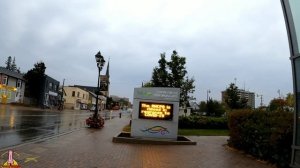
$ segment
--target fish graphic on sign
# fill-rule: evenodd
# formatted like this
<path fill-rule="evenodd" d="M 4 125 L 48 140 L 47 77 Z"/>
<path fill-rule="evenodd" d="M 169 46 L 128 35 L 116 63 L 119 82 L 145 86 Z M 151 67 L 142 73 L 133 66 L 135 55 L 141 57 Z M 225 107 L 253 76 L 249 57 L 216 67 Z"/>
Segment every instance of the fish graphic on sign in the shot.
<path fill-rule="evenodd" d="M 143 130 L 140 131 L 144 132 L 148 132 L 154 134 L 160 133 L 162 135 L 168 134 L 169 132 L 167 128 L 160 126 L 152 126 L 154 127 L 147 128 Z"/>

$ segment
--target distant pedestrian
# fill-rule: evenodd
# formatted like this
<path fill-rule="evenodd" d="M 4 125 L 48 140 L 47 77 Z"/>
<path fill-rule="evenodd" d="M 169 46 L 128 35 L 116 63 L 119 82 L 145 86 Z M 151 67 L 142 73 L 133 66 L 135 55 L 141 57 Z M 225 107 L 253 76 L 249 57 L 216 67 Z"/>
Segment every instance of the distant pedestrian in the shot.
<path fill-rule="evenodd" d="M 121 118 L 122 114 L 121 110 L 119 113 L 119 118 Z"/>

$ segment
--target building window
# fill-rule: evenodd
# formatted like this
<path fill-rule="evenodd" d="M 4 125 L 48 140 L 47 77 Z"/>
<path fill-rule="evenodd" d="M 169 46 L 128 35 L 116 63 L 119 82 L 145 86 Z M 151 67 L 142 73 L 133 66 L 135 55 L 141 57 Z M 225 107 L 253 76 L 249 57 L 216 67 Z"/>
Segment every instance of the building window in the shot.
<path fill-rule="evenodd" d="M 53 83 L 49 82 L 49 88 L 52 89 L 52 84 Z"/>
<path fill-rule="evenodd" d="M 83 100 L 85 98 L 85 94 L 83 94 Z"/>
<path fill-rule="evenodd" d="M 4 85 L 8 85 L 7 84 L 8 77 L 7 76 L 3 76 L 2 79 L 1 83 Z"/>
<path fill-rule="evenodd" d="M 75 97 L 75 91 L 72 91 L 72 97 Z"/>
<path fill-rule="evenodd" d="M 80 92 L 77 92 L 77 96 L 79 99 L 80 95 Z"/>
<path fill-rule="evenodd" d="M 18 80 L 17 83 L 17 88 L 21 88 L 22 81 L 20 80 Z"/>

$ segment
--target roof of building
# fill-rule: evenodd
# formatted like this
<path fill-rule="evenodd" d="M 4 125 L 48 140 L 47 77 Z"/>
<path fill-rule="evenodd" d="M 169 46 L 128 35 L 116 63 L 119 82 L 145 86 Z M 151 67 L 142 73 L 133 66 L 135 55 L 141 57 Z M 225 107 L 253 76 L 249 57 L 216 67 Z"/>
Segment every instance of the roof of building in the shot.
<path fill-rule="evenodd" d="M 95 98 L 98 96 L 96 94 L 90 91 L 87 91 Z M 101 98 L 102 100 L 106 99 L 106 97 L 102 95 L 98 95 L 100 100 Z"/>
<path fill-rule="evenodd" d="M 97 89 L 97 87 L 91 86 L 86 86 L 78 85 L 74 85 L 74 87 L 77 87 L 82 89 L 85 90 L 89 91 L 94 93 Z"/>
<path fill-rule="evenodd" d="M 24 80 L 23 76 L 25 76 L 21 73 L 20 73 L 6 69 L 5 67 L 0 67 L 0 73 L 5 74 L 8 76 L 14 77 L 20 79 Z"/>
<path fill-rule="evenodd" d="M 199 105 L 195 102 L 190 102 L 190 106 L 194 109 L 199 109 Z"/>
<path fill-rule="evenodd" d="M 68 86 L 71 87 L 77 87 L 90 92 L 95 93 L 97 91 L 97 87 L 89 86 L 75 85 L 73 86 Z M 105 92 L 105 91 L 101 91 L 99 95 L 100 96 L 101 95 L 106 97 L 107 96 L 103 95 L 103 92 Z"/>
<path fill-rule="evenodd" d="M 61 83 L 59 81 L 53 78 L 48 75 L 44 74 L 46 75 L 44 77 L 47 79 L 53 81 L 51 82 Z"/>

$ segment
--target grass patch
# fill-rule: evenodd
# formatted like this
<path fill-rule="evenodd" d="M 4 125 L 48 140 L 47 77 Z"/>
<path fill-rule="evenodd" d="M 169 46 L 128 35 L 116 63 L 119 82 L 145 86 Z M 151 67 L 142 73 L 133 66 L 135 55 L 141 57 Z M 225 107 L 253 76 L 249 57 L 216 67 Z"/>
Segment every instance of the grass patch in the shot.
<path fill-rule="evenodd" d="M 178 132 L 179 135 L 192 136 L 228 136 L 229 134 L 229 130 L 219 129 L 179 129 Z"/>
<path fill-rule="evenodd" d="M 229 130 L 219 129 L 179 129 L 178 132 L 179 135 L 192 136 L 228 136 L 229 134 Z M 122 132 L 130 132 L 131 130 L 131 129 L 130 125 L 127 125 L 123 127 Z"/>

